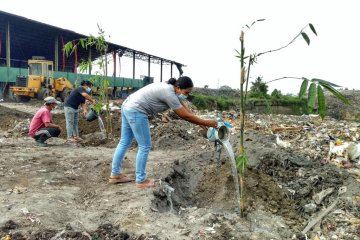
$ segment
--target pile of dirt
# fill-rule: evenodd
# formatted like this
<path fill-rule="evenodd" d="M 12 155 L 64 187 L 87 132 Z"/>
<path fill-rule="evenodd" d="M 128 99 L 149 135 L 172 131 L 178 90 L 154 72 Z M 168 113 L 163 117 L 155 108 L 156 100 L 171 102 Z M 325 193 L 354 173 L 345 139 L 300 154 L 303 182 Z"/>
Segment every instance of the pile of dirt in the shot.
<path fill-rule="evenodd" d="M 351 105 L 348 105 L 344 103 L 336 97 L 331 94 L 327 92 L 325 96 L 326 96 L 327 113 L 332 117 L 337 119 L 344 120 L 355 121 L 359 122 L 360 120 L 360 108 L 358 104 L 360 100 L 360 91 L 356 90 L 342 90 L 341 92 L 349 101 Z"/>
<path fill-rule="evenodd" d="M 162 149 L 170 149 L 174 148 L 185 149 L 190 145 L 195 144 L 196 140 L 200 136 L 199 132 L 200 128 L 192 124 L 182 120 L 171 111 L 167 111 L 167 112 L 153 116 L 150 119 L 151 136 L 153 143 L 153 149 L 161 148 Z M 100 131 L 99 121 L 95 120 L 90 122 L 86 121 L 85 117 L 80 114 L 79 121 L 79 134 L 84 140 L 80 145 L 87 146 L 103 146 L 111 148 L 115 148 L 120 138 L 121 118 L 119 112 L 111 112 L 111 119 L 108 124 L 105 112 L 102 112 L 100 116 L 104 124 L 106 129 L 112 129 L 111 134 L 104 138 L 103 134 Z M 0 106 L 0 120 L 3 124 L 1 125 L 0 130 L 7 131 L 8 135 L 27 136 L 28 130 L 28 126 L 33 115 L 25 112 Z M 66 139 L 66 121 L 65 116 L 61 108 L 59 109 L 52 114 L 54 123 L 60 125 L 63 130 L 59 136 L 59 138 Z M 17 126 L 20 122 L 23 128 L 19 133 Z M 132 146 L 137 147 L 135 140 Z"/>
<path fill-rule="evenodd" d="M 112 185 L 107 182 L 111 169 L 111 162 L 118 135 L 112 140 L 104 140 L 99 130 L 97 121 L 87 122 L 81 118 L 79 126 L 84 142 L 79 145 L 66 144 L 63 138 L 49 139 L 50 148 L 37 147 L 32 139 L 26 136 L 4 135 L 0 132 L 0 203 L 0 237 L 8 236 L 15 239 L 215 239 L 359 239 L 360 196 L 359 172 L 357 166 L 347 169 L 330 161 L 322 161 L 328 157 L 328 139 L 345 135 L 349 139 L 358 139 L 358 126 L 341 122 L 341 126 L 348 134 L 343 134 L 339 129 L 340 123 L 333 120 L 318 121 L 319 118 L 257 115 L 247 117 L 247 130 L 245 134 L 245 148 L 250 161 L 245 176 L 246 217 L 239 216 L 235 194 L 234 180 L 229 159 L 223 148 L 219 159 L 212 143 L 198 134 L 199 128 L 167 112 L 149 119 L 154 149 L 150 153 L 147 169 L 148 177 L 161 180 L 161 186 L 154 189 L 138 189 L 133 183 Z M 123 165 L 123 173 L 134 178 L 137 149 L 135 143 L 127 153 Z M 15 121 L 25 121 L 28 116 L 13 109 L 4 109 L 6 113 L 0 116 L 13 130 Z M 239 146 L 238 118 L 232 113 L 233 119 L 229 119 L 236 128 L 229 139 L 235 153 Z M 280 147 L 276 142 L 273 132 L 280 134 L 282 139 L 291 143 L 289 148 Z M 66 129 L 63 114 L 55 113 L 53 122 L 59 122 Z M 114 114 L 114 129 L 120 126 L 119 114 Z M 318 221 L 304 233 L 304 229 L 314 220 Z M 9 131 L 5 127 L 0 131 Z"/>
<path fill-rule="evenodd" d="M 7 108 L 7 107 L 0 106 L 0 120 L 1 124 L 0 125 L 0 129 L 1 131 L 5 131 L 13 129 L 16 125 L 17 124 L 22 121 L 31 119 L 33 116 L 32 114 L 19 111 Z"/>
<path fill-rule="evenodd" d="M 73 239 L 77 240 L 100 239 L 137 240 L 151 239 L 155 240 L 159 239 L 155 236 L 149 236 L 149 237 L 142 235 L 138 236 L 134 235 L 130 235 L 125 232 L 120 230 L 118 226 L 114 226 L 111 224 L 104 224 L 98 227 L 96 230 L 88 232 L 84 231 L 74 231 L 70 225 L 67 225 L 64 230 L 60 232 L 56 230 L 45 229 L 40 232 L 35 232 L 25 236 L 21 232 L 16 232 L 13 234 L 7 234 L 8 232 L 15 231 L 20 226 L 11 220 L 8 220 L 0 230 L 0 236 L 4 236 L 4 239 L 21 240 L 38 240 L 61 239 Z"/>

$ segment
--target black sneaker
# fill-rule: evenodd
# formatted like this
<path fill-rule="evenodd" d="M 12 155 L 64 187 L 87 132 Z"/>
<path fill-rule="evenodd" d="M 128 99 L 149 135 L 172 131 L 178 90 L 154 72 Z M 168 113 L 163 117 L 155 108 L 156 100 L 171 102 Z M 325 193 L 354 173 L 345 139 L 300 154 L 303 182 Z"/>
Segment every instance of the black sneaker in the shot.
<path fill-rule="evenodd" d="M 36 140 L 37 145 L 41 147 L 47 147 L 48 145 L 48 144 L 39 140 Z"/>

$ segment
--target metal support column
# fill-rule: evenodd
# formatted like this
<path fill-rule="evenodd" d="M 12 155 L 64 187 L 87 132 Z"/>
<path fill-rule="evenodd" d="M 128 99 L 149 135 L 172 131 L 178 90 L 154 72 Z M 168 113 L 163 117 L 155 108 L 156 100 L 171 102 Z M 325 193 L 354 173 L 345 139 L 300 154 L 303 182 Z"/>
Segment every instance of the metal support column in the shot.
<path fill-rule="evenodd" d="M 133 51 L 133 79 L 135 79 L 135 51 Z"/>
<path fill-rule="evenodd" d="M 59 65 L 59 61 L 58 56 L 59 58 L 58 52 L 59 54 L 59 50 L 58 47 L 59 49 L 58 35 L 55 39 L 54 46 L 55 55 L 54 56 L 55 60 L 54 58 L 54 69 L 57 73 Z"/>
<path fill-rule="evenodd" d="M 161 64 L 160 69 L 160 82 L 162 82 L 163 68 L 163 59 L 161 59 L 161 63 L 159 64 Z"/>
<path fill-rule="evenodd" d="M 11 60 L 10 51 L 10 25 L 8 21 L 6 29 L 6 65 L 7 67 L 11 67 L 11 63 L 10 58 Z"/>
<path fill-rule="evenodd" d="M 173 76 L 173 62 L 171 62 L 170 73 L 171 77 L 170 75 L 171 79 Z"/>
<path fill-rule="evenodd" d="M 113 51 L 112 55 L 113 53 L 113 76 L 115 79 L 116 75 L 116 51 Z"/>
<path fill-rule="evenodd" d="M 148 59 L 148 77 L 150 77 L 150 65 L 151 57 L 149 54 Z"/>

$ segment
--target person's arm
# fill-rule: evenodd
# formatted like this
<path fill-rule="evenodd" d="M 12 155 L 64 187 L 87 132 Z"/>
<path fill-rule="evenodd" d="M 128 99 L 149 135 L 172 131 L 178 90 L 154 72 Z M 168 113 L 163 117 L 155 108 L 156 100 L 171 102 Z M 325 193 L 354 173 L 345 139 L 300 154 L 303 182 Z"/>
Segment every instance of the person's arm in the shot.
<path fill-rule="evenodd" d="M 85 103 L 81 103 L 81 107 L 83 115 L 86 116 L 87 112 L 87 108 Z"/>
<path fill-rule="evenodd" d="M 46 129 L 47 128 L 57 128 L 61 131 L 62 130 L 60 126 L 56 124 L 52 123 L 52 118 L 50 112 L 51 111 L 43 111 L 41 115 L 41 119 Z"/>
<path fill-rule="evenodd" d="M 197 125 L 209 127 L 217 127 L 217 121 L 214 120 L 204 119 L 198 117 L 191 112 L 186 109 L 185 107 L 182 107 L 173 111 L 181 118 Z"/>
<path fill-rule="evenodd" d="M 185 109 L 190 112 L 192 112 L 188 105 L 185 101 L 181 101 L 180 99 L 180 102 Z"/>
<path fill-rule="evenodd" d="M 91 98 L 90 95 L 85 92 L 82 92 L 81 95 L 87 100 L 91 102 L 95 105 L 96 103 L 96 101 Z"/>
<path fill-rule="evenodd" d="M 62 130 L 60 126 L 56 124 L 48 122 L 46 122 L 44 124 L 46 129 L 47 128 L 57 128 L 61 131 Z"/>
<path fill-rule="evenodd" d="M 191 113 L 192 113 L 194 114 L 190 107 L 189 106 L 189 102 L 187 101 L 181 101 L 180 99 L 180 102 L 185 109 Z M 202 129 L 207 130 L 207 126 L 201 125 L 199 125 Z"/>

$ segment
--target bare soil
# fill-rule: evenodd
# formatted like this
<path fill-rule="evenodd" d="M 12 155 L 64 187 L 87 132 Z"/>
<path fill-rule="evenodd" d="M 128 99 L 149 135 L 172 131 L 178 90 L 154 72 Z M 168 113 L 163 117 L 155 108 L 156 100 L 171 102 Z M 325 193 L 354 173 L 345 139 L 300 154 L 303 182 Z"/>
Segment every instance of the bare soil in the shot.
<path fill-rule="evenodd" d="M 64 133 L 59 138 L 49 139 L 49 147 L 38 147 L 32 139 L 26 136 L 26 125 L 34 112 L 42 104 L 32 101 L 27 104 L 1 103 L 0 111 L 0 238 L 11 239 L 286 239 L 360 239 L 360 189 L 358 168 L 347 169 L 331 164 L 324 164 L 323 160 L 327 155 L 327 150 L 320 150 L 315 157 L 310 154 L 310 149 L 281 148 L 275 145 L 274 137 L 263 130 L 258 120 L 265 122 L 268 116 L 260 116 L 256 119 L 249 119 L 245 144 L 249 160 L 245 184 L 246 207 L 245 217 L 241 217 L 236 206 L 234 182 L 228 157 L 223 149 L 220 160 L 216 155 L 213 144 L 198 133 L 199 128 L 168 113 L 151 117 L 151 123 L 153 149 L 150 154 L 147 169 L 148 177 L 162 180 L 162 186 L 152 189 L 141 189 L 130 183 L 113 185 L 108 183 L 113 153 L 118 141 L 120 129 L 120 113 L 113 113 L 113 139 L 101 140 L 97 121 L 88 122 L 81 118 L 79 126 L 84 142 L 76 145 L 66 143 Z M 135 172 L 136 143 L 134 143 L 125 158 L 124 173 L 133 177 Z M 300 234 L 310 221 L 314 219 L 335 200 L 337 205 L 305 234 Z M 335 189 L 310 211 L 303 206 L 314 202 L 313 196 L 329 187 Z M 53 120 L 65 127 L 64 115 L 60 109 L 54 111 Z M 240 136 L 236 131 L 230 138 L 233 150 L 237 151 Z M 170 196 L 166 195 L 167 185 L 175 189 Z M 345 186 L 346 192 L 338 194 Z M 298 122 L 305 121 L 300 116 Z"/>

